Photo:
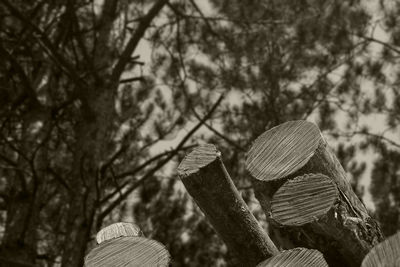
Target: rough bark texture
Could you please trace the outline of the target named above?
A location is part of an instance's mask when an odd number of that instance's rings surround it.
[[[106,0],[103,5],[103,9],[98,24],[98,41],[95,51],[94,66],[99,70],[91,80],[87,81],[87,85],[82,88],[77,88],[78,97],[81,102],[81,113],[82,121],[77,122],[75,131],[77,137],[75,148],[72,177],[70,187],[76,190],[71,194],[67,225],[67,233],[62,260],[62,267],[82,267],[84,255],[93,227],[99,199],[99,172],[101,165],[107,158],[112,146],[112,133],[116,116],[115,111],[115,100],[118,90],[120,77],[137,45],[153,20],[168,0],[160,0],[154,3],[148,12],[143,18],[113,68],[111,59],[114,52],[110,48],[109,44],[115,18],[118,16],[118,0]]]
[[[224,241],[229,249],[237,256],[244,266],[255,266],[260,262],[279,252],[268,236],[263,230],[250,211],[238,192],[224,166],[220,157],[220,153],[213,145],[207,144],[198,147],[185,157],[178,168],[178,172],[187,190],[205,214],[207,218]]]
[[[260,263],[257,267],[277,267],[275,266],[284,267],[296,267],[300,266],[315,267],[329,267],[323,256],[319,251],[311,249],[299,248],[295,248],[295,249],[284,251],[278,255],[275,256]]]
[[[375,246],[367,255],[364,259],[361,266],[364,267],[387,266],[400,266],[400,231],[394,235],[388,238],[384,241]]]
[[[273,231],[283,243],[285,248],[291,248],[295,246],[303,246],[317,249],[323,252],[329,264],[335,266],[360,266],[362,260],[369,250],[380,241],[383,237],[378,225],[369,215],[365,207],[352,190],[344,170],[320,133],[316,125],[305,121],[293,121],[278,126],[266,132],[256,140],[249,152],[249,156],[246,162],[248,171],[254,176],[254,187],[256,196],[268,217],[271,211],[271,202],[273,194],[279,189],[286,180],[307,174],[323,174],[329,177],[336,185],[339,192],[340,200],[328,215],[326,223],[314,225],[309,224],[299,229],[290,229],[273,227]],[[272,172],[267,169],[274,163]]]

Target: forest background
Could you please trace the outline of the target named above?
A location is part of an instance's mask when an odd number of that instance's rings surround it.
[[[222,151],[222,158],[236,185],[258,219],[267,227],[263,213],[254,197],[248,173],[244,169],[245,155],[253,140],[267,129],[290,120],[304,119],[317,123],[348,173],[354,188],[388,236],[400,229],[400,133],[397,126],[400,120],[400,23],[400,2],[363,0],[252,0],[244,1],[156,0],[48,0],[22,1],[0,0],[0,260],[17,260],[42,266],[82,266],[84,256],[94,245],[94,234],[103,227],[118,221],[131,221],[139,225],[147,236],[163,243],[172,255],[173,266],[237,266],[236,262],[187,193],[176,175],[176,167],[186,153],[198,143],[212,142]]]

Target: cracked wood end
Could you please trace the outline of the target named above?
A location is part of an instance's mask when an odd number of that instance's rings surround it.
[[[297,226],[306,224],[317,220],[326,215],[328,211],[332,208],[334,204],[338,199],[339,193],[335,184],[329,177],[321,174],[311,174],[309,175],[304,175],[288,181],[281,186],[274,195],[271,202],[271,218],[280,225],[289,226]]]
[[[103,242],[92,250],[90,252],[85,258],[85,267],[120,267],[124,266],[133,267],[143,266],[149,267],[156,266],[165,267],[169,266],[170,259],[170,255],[163,245],[158,242],[157,241],[141,237],[120,237]]]
[[[138,226],[132,223],[120,222],[118,222],[110,225],[102,229],[97,233],[96,238],[97,243],[100,244],[105,241],[108,240],[124,236],[131,236],[135,237],[142,236],[144,235]]]

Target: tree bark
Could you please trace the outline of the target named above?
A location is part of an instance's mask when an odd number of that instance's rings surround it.
[[[178,168],[178,172],[187,190],[202,210],[214,228],[224,241],[229,249],[237,256],[244,266],[255,266],[260,262],[278,253],[277,249],[266,233],[263,230],[241,197],[225,168],[218,152],[214,145],[207,144],[198,147],[185,157]]]
[[[107,157],[113,142],[112,135],[114,121],[116,117],[115,110],[115,100],[118,90],[120,76],[124,71],[130,57],[152,21],[166,3],[166,0],[159,0],[152,6],[146,16],[140,22],[136,30],[124,49],[113,70],[110,66],[114,51],[110,49],[109,43],[112,33],[114,20],[118,15],[118,0],[106,0],[103,5],[103,9],[98,30],[99,35],[95,49],[94,67],[96,74],[92,81],[88,81],[88,87],[76,89],[82,104],[81,110],[82,120],[77,125],[75,130],[77,138],[75,146],[74,162],[72,168],[74,170],[71,181],[74,192],[71,194],[67,225],[67,234],[64,244],[65,248],[62,259],[62,266],[75,267],[82,266],[87,245],[92,232],[101,192],[99,177],[99,171],[102,163]]]
[[[100,96],[87,99],[87,107],[83,108],[83,116],[84,120],[78,123],[76,129],[77,140],[75,144],[74,154],[73,171],[70,182],[70,187],[74,190],[70,196],[70,207],[68,212],[67,227],[67,235],[64,244],[64,251],[62,261],[62,266],[78,267],[83,265],[86,248],[92,232],[95,216],[99,198],[99,168],[102,161],[106,157],[107,147],[111,140],[112,123],[114,114],[114,98],[110,95],[113,93],[102,88],[97,90],[101,92]]]
[[[247,168],[254,178],[254,187],[256,196],[269,219],[271,215],[271,200],[278,189],[289,179],[308,174],[323,174],[330,178],[336,185],[339,195],[338,202],[332,210],[325,225],[318,227],[314,225],[301,229],[291,228],[290,232],[287,228],[272,227],[274,232],[290,246],[304,246],[317,249],[324,253],[327,258],[329,264],[344,266],[360,266],[362,260],[369,250],[383,238],[381,231],[377,223],[369,216],[366,208],[353,191],[347,179],[346,174],[333,152],[329,149],[317,126],[309,122],[303,121],[291,121],[275,127],[261,135],[254,143],[248,154],[246,162]],[[336,250],[339,254],[331,253]],[[339,231],[340,226],[343,231]]]

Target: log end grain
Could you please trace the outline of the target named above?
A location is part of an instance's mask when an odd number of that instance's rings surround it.
[[[257,267],[316,267],[329,267],[323,256],[318,250],[302,248],[294,248],[296,249],[287,250],[258,264]]]
[[[387,266],[387,267],[392,266],[400,266],[400,231],[394,235],[388,238],[371,249],[371,250],[364,259],[361,266],[364,267]]]
[[[283,178],[303,167],[314,154],[315,151],[324,140],[317,126],[311,122],[303,121],[289,121],[273,128],[265,132],[256,139],[247,155],[246,163],[246,167],[253,177],[259,180],[266,181],[270,181]]]
[[[206,166],[210,163],[214,161],[216,158],[221,156],[221,154],[214,145],[210,144],[203,144],[195,148],[192,152],[185,156],[185,157],[178,167],[177,171],[180,176],[184,177],[196,172],[200,169]]]
[[[138,226],[132,223],[123,222],[119,222],[110,225],[102,229],[97,233],[96,238],[97,243],[100,244],[103,242],[111,239],[120,237],[125,236],[131,236],[135,237],[144,235]]]
[[[164,267],[169,266],[170,259],[170,255],[163,245],[158,242],[157,241],[141,237],[120,237],[103,242],[92,250],[85,258],[85,267],[110,267],[129,266],[133,267],[142,266],[157,266]]]
[[[288,181],[281,186],[274,195],[271,202],[271,219],[280,225],[285,226],[300,226],[311,222],[316,221],[325,216],[339,198],[339,193],[335,184],[329,177],[321,174],[307,174]]]

